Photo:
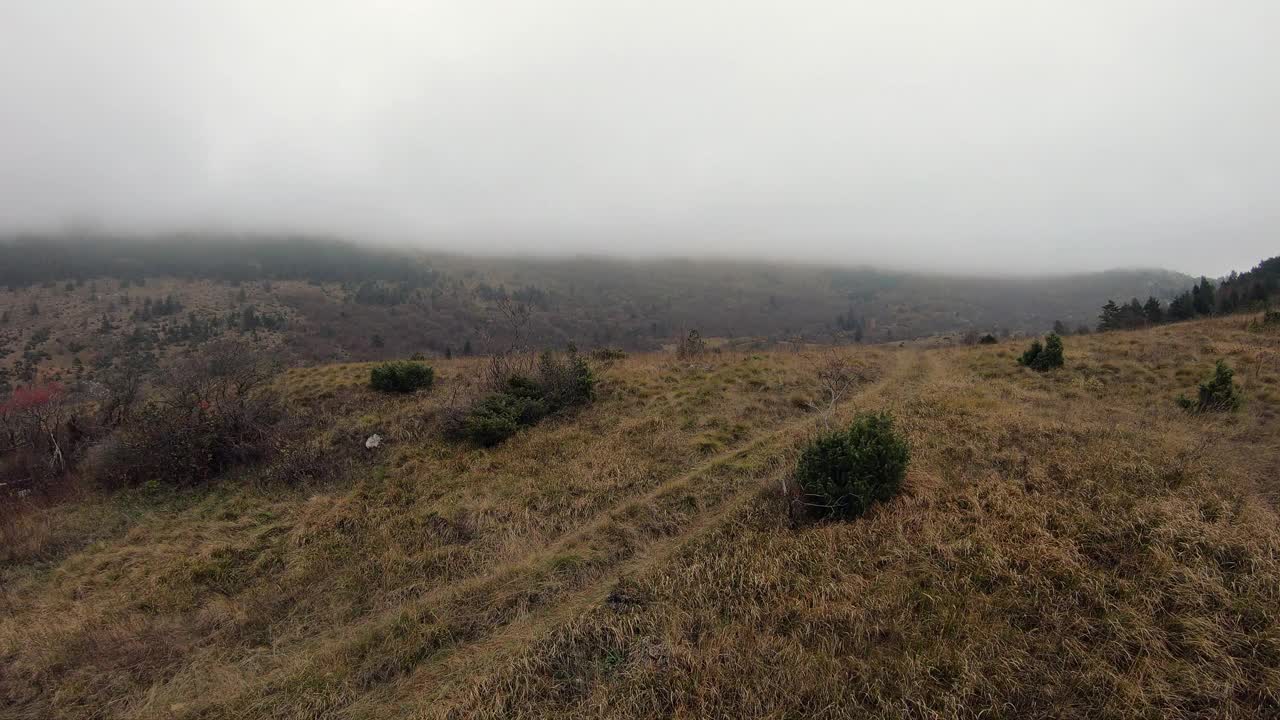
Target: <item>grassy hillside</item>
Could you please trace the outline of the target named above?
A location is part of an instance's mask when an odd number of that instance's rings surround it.
[[[722,352],[685,362],[665,353],[632,356],[601,368],[600,398],[581,413],[543,423],[488,451],[443,440],[432,421],[478,370],[476,358],[435,362],[440,384],[428,395],[388,398],[367,390],[368,365],[348,364],[289,370],[275,381],[310,434],[304,454],[313,478],[282,482],[270,466],[184,490],[143,488],[106,495],[87,489],[53,507],[31,507],[10,517],[0,568],[0,716],[16,718],[761,717],[1269,717],[1280,713],[1280,334],[1247,331],[1240,317],[1068,339],[1065,369],[1039,375],[1014,363],[1022,343],[956,348],[844,347],[863,381],[829,415],[813,411],[823,352]],[[880,408],[893,411],[914,453],[905,493],[854,522],[796,525],[789,520],[780,491],[802,444],[821,425]],[[1221,357],[1235,367],[1246,403],[1237,414],[1189,415],[1176,407]],[[375,431],[388,440],[371,452],[362,441]]]

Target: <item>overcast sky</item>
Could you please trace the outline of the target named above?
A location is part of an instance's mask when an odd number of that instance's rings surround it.
[[[450,0],[0,0],[0,228],[301,230],[400,240],[465,251],[765,256],[957,270],[1069,270],[1151,265],[1214,275],[1280,253],[1280,5],[1276,0],[1006,0],[840,2],[664,0]]]

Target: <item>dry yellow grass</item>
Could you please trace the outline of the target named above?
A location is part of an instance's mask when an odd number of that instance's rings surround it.
[[[0,571],[0,716],[17,718],[758,717],[1260,717],[1280,715],[1280,536],[1275,505],[1280,474],[1280,336],[1246,333],[1237,319],[1067,340],[1067,368],[1041,376],[1017,366],[1015,344],[950,349],[846,348],[872,372],[834,413],[892,409],[914,448],[907,493],[856,522],[791,527],[777,488],[821,418],[803,406],[817,394],[818,353],[719,354],[688,364],[663,355],[631,357],[604,369],[600,401],[574,417],[549,421],[487,452],[435,438],[431,418],[473,374],[475,360],[439,362],[440,385],[428,396],[384,398],[365,391],[366,364],[290,370],[279,383],[300,421],[315,430],[306,454],[327,466],[322,478],[289,488],[257,471],[190,492],[89,496],[57,509],[49,548],[28,548]],[[1236,415],[1192,416],[1177,410],[1172,398],[1193,389],[1220,356],[1237,368],[1247,405]],[[359,445],[373,431],[389,438],[375,453]],[[78,539],[95,517],[112,520]]]

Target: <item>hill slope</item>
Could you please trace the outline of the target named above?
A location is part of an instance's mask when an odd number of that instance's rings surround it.
[[[881,347],[846,348],[865,381],[831,413],[840,422],[863,410],[890,409],[910,439],[913,455],[906,493],[855,522],[792,527],[778,493],[801,444],[826,418],[805,408],[818,393],[822,353],[732,353],[683,362],[664,354],[634,356],[603,368],[600,400],[576,416],[542,424],[489,451],[435,438],[428,419],[449,402],[448,386],[470,381],[476,360],[437,362],[443,384],[429,395],[387,399],[366,391],[367,365],[291,369],[278,381],[300,418],[316,427],[312,447],[331,478],[287,487],[253,472],[200,489],[86,496],[25,519],[25,542],[8,546],[0,582],[0,705],[14,718],[472,717],[1128,717],[1271,716],[1280,712],[1280,336],[1245,331],[1240,317],[1068,339],[1066,369],[1041,376],[1015,365],[1016,344],[931,350]],[[1236,367],[1247,403],[1236,415],[1193,416],[1176,409],[1174,395],[1193,390],[1220,356]],[[374,431],[389,438],[376,452],[359,446]]]
[[[163,358],[184,352],[211,336],[251,336],[288,361],[310,363],[485,352],[504,345],[508,329],[499,303],[506,297],[530,310],[525,335],[541,347],[616,345],[632,350],[657,350],[690,330],[764,347],[797,340],[824,344],[900,340],[947,332],[1044,332],[1060,319],[1071,328],[1095,325],[1099,307],[1107,298],[1168,297],[1192,285],[1191,277],[1157,270],[1119,271],[1038,278],[942,276],[870,269],[718,261],[470,258],[404,250],[393,251],[311,239],[177,237],[158,240],[97,239],[93,242],[52,238],[0,239],[0,368],[19,381],[54,372],[92,374],[129,355]]]

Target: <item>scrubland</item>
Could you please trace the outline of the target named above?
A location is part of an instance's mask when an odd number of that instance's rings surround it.
[[[1280,334],[1248,331],[1239,317],[1066,339],[1066,367],[1042,374],[1017,365],[1023,342],[955,348],[872,346],[793,352],[635,355],[601,365],[597,402],[573,414],[545,421],[488,450],[445,440],[434,421],[476,377],[483,358],[435,361],[436,385],[429,393],[388,397],[368,390],[369,364],[334,365],[287,370],[274,381],[308,440],[288,457],[196,487],[79,492],[11,515],[0,560],[0,718],[36,718],[1055,717],[1278,717],[1280,709]],[[781,492],[804,441],[823,426],[881,409],[892,412],[913,451],[904,493],[851,522],[794,523]],[[1246,402],[1236,413],[1188,414],[1173,401],[1205,377],[1221,357],[1234,367]],[[824,403],[819,370],[832,352],[857,365],[860,383],[831,407]],[[373,451],[362,444],[374,432],[386,441]]]

